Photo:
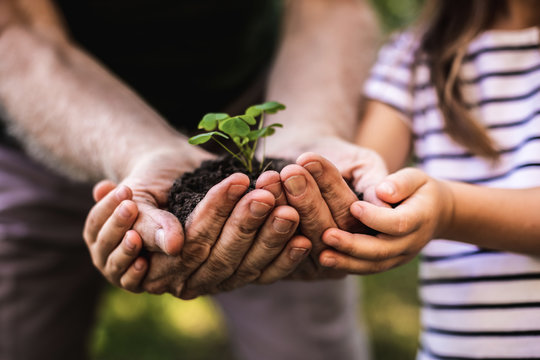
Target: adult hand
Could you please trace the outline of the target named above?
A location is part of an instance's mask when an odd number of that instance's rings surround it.
[[[256,185],[257,189],[243,196],[249,184],[247,176],[240,174],[234,174],[211,189],[207,195],[195,209],[186,224],[186,242],[180,256],[176,259],[158,254],[152,254],[150,271],[145,281],[145,287],[152,292],[167,291],[178,297],[189,299],[201,295],[234,289],[256,280],[264,282],[269,274],[280,273],[282,277],[288,275],[307,254],[311,244],[303,238],[289,240],[293,235],[298,224],[298,215],[293,208],[283,205],[283,196],[278,173],[268,171],[259,178]],[[226,188],[236,187],[237,192],[233,198],[223,206],[216,208],[213,200],[226,196]]]
[[[131,291],[145,290],[154,293],[170,292],[174,295],[185,298],[192,298],[198,295],[233,289],[254,281],[266,283],[288,275],[307,254],[311,246],[308,240],[298,236],[288,241],[294,233],[298,224],[298,216],[295,210],[285,205],[278,173],[266,172],[256,181],[258,189],[242,197],[249,183],[247,177],[241,174],[235,174],[214,187],[197,207],[186,224],[186,238],[184,247],[179,255],[167,255],[156,252],[149,253],[150,267],[146,278],[141,287],[141,281],[146,272],[147,265],[144,258],[135,259],[141,244],[136,231],[128,231],[135,219],[137,208],[129,201],[131,193],[127,187],[123,186],[105,196],[114,184],[100,183],[95,189],[95,200],[104,199],[94,206],[88,218],[86,231],[93,234],[86,237],[95,240],[87,242],[96,265],[108,280]],[[184,282],[196,270],[187,289]],[[126,234],[121,246],[117,246],[125,232]],[[131,243],[136,246],[126,247],[124,243]]]
[[[350,205],[358,199],[334,165],[321,156],[313,153],[306,153],[299,157],[296,165],[290,165],[284,168],[281,173],[281,178],[285,188],[289,204],[295,208],[300,215],[301,233],[313,242],[313,248],[309,261],[305,261],[290,278],[297,279],[312,279],[340,277],[345,274],[321,266],[319,258],[327,247],[322,241],[322,235],[327,229],[339,227],[349,229],[364,230],[360,223],[351,216],[348,209]]]
[[[359,274],[367,274],[381,272],[405,263],[413,259],[427,243],[431,239],[446,228],[452,216],[453,200],[451,192],[444,182],[436,181],[418,169],[407,168],[390,175],[375,187],[377,196],[382,200],[390,204],[397,204],[396,208],[381,207],[362,201],[354,202],[350,208],[352,215],[366,225],[380,232],[377,236],[373,236],[341,230],[336,228],[327,230],[323,236],[324,243],[334,248],[321,255],[321,263],[326,266]]]
[[[87,223],[85,227],[85,240],[89,249],[93,263],[96,267],[110,283],[132,292],[142,292],[141,283],[147,269],[147,262],[145,258],[139,256],[142,246],[142,241],[138,233],[130,229],[135,221],[138,211],[137,207],[133,201],[131,189],[125,186],[120,186],[116,188],[116,184],[109,181],[102,181],[94,187],[94,198],[97,203],[92,209],[87,219]]]

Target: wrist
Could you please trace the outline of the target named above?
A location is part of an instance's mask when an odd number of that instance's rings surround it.
[[[116,181],[120,181],[129,176],[137,174],[141,171],[158,166],[162,166],[170,169],[174,169],[178,177],[185,172],[193,171],[205,160],[213,159],[215,156],[200,148],[190,145],[184,138],[180,138],[161,144],[160,146],[146,147],[130,153],[129,159],[125,160],[123,166],[118,166],[107,173],[108,177]]]
[[[440,201],[440,209],[439,220],[437,224],[436,230],[434,234],[434,238],[451,238],[451,231],[454,227],[455,211],[455,197],[452,188],[451,183],[446,181],[432,180],[436,182],[438,187],[441,194]]]

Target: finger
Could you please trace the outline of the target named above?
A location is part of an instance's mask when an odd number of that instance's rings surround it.
[[[409,168],[405,168],[394,173],[386,177],[383,182],[382,182],[376,186],[376,191],[377,197],[386,202],[393,204],[399,203],[410,196],[426,183],[428,179],[425,173],[417,169]]]
[[[211,188],[204,198],[196,207],[186,223],[186,241],[182,253],[183,262],[185,267],[195,270],[207,259],[211,249],[221,233],[222,229],[238,201],[245,193],[249,185],[249,179],[246,175],[240,174],[234,174]]]
[[[188,291],[193,290],[197,291],[202,294],[231,276],[239,265],[256,238],[257,232],[274,206],[275,201],[274,196],[269,192],[261,189],[257,189],[245,195],[241,200],[240,200],[227,221],[224,226],[218,241],[214,245],[208,258],[204,263],[190,278],[187,283]]]
[[[296,209],[300,216],[300,224],[301,232],[313,243],[312,255],[317,256],[325,247],[321,240],[322,233],[327,229],[331,227],[338,227],[334,221],[331,213],[323,198],[315,181],[306,169],[298,165],[288,165],[282,170],[280,175],[284,186],[287,199],[289,204]]]
[[[362,224],[350,214],[350,206],[353,202],[358,201],[358,197],[351,189],[342,176],[338,169],[329,161],[320,155],[313,153],[306,153],[297,158],[297,163],[307,169],[318,185],[320,192],[331,212],[334,220],[339,228],[356,232],[364,230]]]
[[[132,192],[130,188],[121,184],[116,190],[108,193],[103,199],[93,206],[88,215],[85,224],[83,232],[83,236],[88,246],[92,245],[96,240],[98,234],[104,224],[122,201],[132,199]]]
[[[125,234],[121,242],[109,255],[106,259],[106,262],[103,271],[106,278],[113,284],[119,287],[120,283],[120,279],[137,257],[142,248],[142,241],[138,234],[132,230],[128,230]]]
[[[94,185],[93,190],[93,197],[96,202],[100,201],[104,197],[118,185],[109,180],[103,180]]]
[[[139,199],[135,198],[139,211],[139,215],[133,227],[142,237],[145,248],[154,252],[162,252],[168,255],[176,255],[180,253],[184,242],[184,232],[181,224],[174,214],[168,211],[160,209],[154,204],[137,201]]]
[[[336,250],[327,249],[320,254],[320,263],[324,266],[337,270],[345,271],[349,273],[364,275],[373,274],[383,272],[410,261],[415,255],[402,255],[381,261],[372,261],[355,258],[335,251]]]
[[[97,240],[92,246],[91,251],[93,260],[97,267],[101,269],[106,265],[107,259],[109,256],[122,240],[127,231],[131,228],[137,216],[137,207],[133,201],[129,200],[124,200],[114,211],[104,224],[97,236]]]
[[[418,229],[420,222],[418,211],[409,211],[410,207],[406,203],[402,204],[394,209],[391,208],[381,207],[363,201],[359,201],[351,204],[351,213],[365,225],[379,232],[394,236],[404,236],[413,232]]]
[[[128,269],[120,279],[120,283],[121,287],[131,292],[138,293],[142,292],[142,283],[148,269],[148,264],[146,259],[142,257],[138,257],[134,262]]]
[[[401,255],[407,251],[409,245],[405,239],[390,238],[386,239],[378,237],[361,234],[350,233],[336,228],[330,228],[323,235],[323,240],[325,244],[345,254],[362,260],[381,261]]]
[[[383,201],[378,198],[375,190],[375,186],[371,186],[366,188],[363,194],[363,200],[371,203],[375,205],[390,208],[391,206],[387,203]]]
[[[305,237],[299,235],[294,237],[288,242],[286,247],[280,254],[262,273],[256,282],[260,284],[270,284],[286,277],[292,273],[306,258],[311,251],[312,245],[310,241]]]
[[[255,241],[243,259],[240,265],[233,275],[218,286],[219,290],[226,291],[231,290],[252,282],[259,277],[268,264],[273,261],[283,249],[294,234],[299,222],[299,215],[291,206],[279,206],[273,210],[260,230]]]
[[[275,206],[285,205],[287,202],[286,197],[283,191],[280,177],[278,172],[274,171],[267,171],[262,174],[258,177],[256,184],[256,189],[263,189],[269,191],[274,195],[275,199]]]

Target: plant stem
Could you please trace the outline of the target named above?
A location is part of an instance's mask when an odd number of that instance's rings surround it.
[[[230,154],[237,159],[246,167],[248,167],[248,165],[244,159],[235,154],[231,151],[223,144],[218,140],[216,138],[213,137],[211,138],[215,141],[222,147]],[[251,170],[250,171],[251,173]]]
[[[264,112],[263,110],[260,116],[260,120],[259,123],[258,130],[262,129],[264,121]],[[265,157],[265,146],[263,148],[263,150],[262,159],[259,166],[259,172],[260,170],[261,172]],[[254,154],[258,141],[258,137],[255,141],[252,150],[253,148],[253,154]],[[266,141],[264,144],[265,145]]]

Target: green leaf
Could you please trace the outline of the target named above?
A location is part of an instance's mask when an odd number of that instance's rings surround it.
[[[241,116],[237,116],[248,124],[251,125],[255,125],[256,123],[256,121],[254,117],[250,115],[239,115]]]
[[[275,132],[275,127],[282,127],[282,125],[277,123],[271,125],[267,127],[263,127],[263,128],[251,131],[248,135],[249,140],[252,141],[256,140],[256,139],[265,137],[273,135]]]
[[[262,104],[256,105],[254,107],[265,112],[269,114],[273,114],[277,112],[286,108],[285,105],[282,104],[278,102],[272,101],[268,102],[266,102]]]
[[[248,124],[243,120],[239,117],[233,117],[223,121],[219,123],[219,129],[229,135],[233,137],[237,136],[244,137],[250,132],[250,128]]]
[[[217,135],[228,139],[229,137],[226,135],[216,131],[212,131],[214,132],[203,133],[203,134],[196,135],[190,138],[189,138],[188,142],[193,145],[199,145],[205,143],[210,140],[213,135]]]
[[[262,114],[263,110],[260,109],[255,106],[250,106],[245,112],[245,114],[250,116],[255,117],[259,116]]]
[[[222,121],[230,117],[229,116],[229,115],[225,113],[207,113],[199,123],[198,128],[200,129],[204,129],[208,131],[210,131],[216,129],[218,121]]]

